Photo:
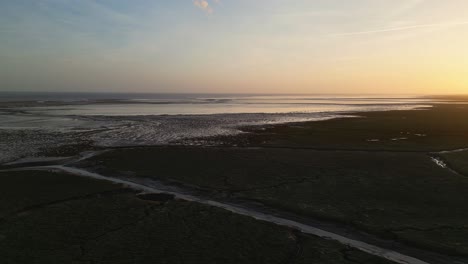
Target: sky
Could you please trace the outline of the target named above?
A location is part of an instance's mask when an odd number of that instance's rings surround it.
[[[462,0],[174,0],[0,0],[0,91],[123,92],[258,93],[383,94],[468,94],[468,1]]]

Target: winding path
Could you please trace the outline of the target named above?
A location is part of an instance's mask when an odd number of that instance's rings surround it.
[[[355,248],[373,255],[387,259],[396,263],[405,264],[429,264],[428,262],[394,251],[386,249],[360,241],[348,238],[344,236],[317,228],[313,226],[284,218],[256,211],[256,210],[235,205],[202,198],[200,197],[175,191],[169,186],[165,186],[161,185],[160,188],[150,186],[126,180],[105,176],[92,172],[77,168],[60,165],[52,165],[50,166],[44,166],[17,168],[3,171],[47,170],[51,170],[60,171],[75,175],[113,182],[117,184],[121,184],[130,188],[147,193],[164,193],[174,195],[176,198],[188,201],[195,202],[224,209],[237,214],[251,217],[258,220],[273,223],[278,225],[296,229],[303,233],[317,236],[322,238],[334,240],[344,245]]]
[[[138,181],[107,176],[71,166],[76,163],[101,154],[107,150],[103,151],[92,151],[84,153],[80,158],[63,163],[63,165],[44,165],[32,164],[28,162],[19,162],[15,165],[26,166],[2,170],[0,172],[11,171],[23,171],[36,170],[59,171],[79,176],[108,181],[114,183],[123,185],[135,190],[147,193],[161,193],[170,194],[179,199],[207,205],[225,209],[236,214],[247,216],[255,219],[298,230],[305,234],[309,234],[323,238],[333,240],[350,247],[358,249],[372,255],[378,256],[400,264],[458,263],[462,264],[467,262],[425,251],[417,250],[420,259],[380,246],[372,244],[374,242],[364,242],[365,238],[354,239],[335,232],[337,230],[329,231],[317,227],[312,224],[307,224],[274,214],[254,207],[228,202],[223,202],[205,198],[201,195],[197,195],[174,186],[166,185],[154,180],[148,181],[139,179]],[[466,149],[459,149],[445,152],[454,152],[468,150]],[[408,252],[412,255],[414,250],[401,250]],[[439,166],[441,166],[435,158],[431,157]]]

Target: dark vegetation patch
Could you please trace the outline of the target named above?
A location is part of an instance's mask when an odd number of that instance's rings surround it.
[[[447,153],[439,154],[449,167],[462,174],[467,177],[468,177],[468,148],[467,150],[461,151],[451,152]]]
[[[287,212],[356,227],[387,239],[394,239],[417,246],[450,254],[468,255],[468,230],[463,228],[468,218],[468,211],[464,209],[468,201],[468,179],[436,165],[426,153],[396,152],[338,151],[319,151],[299,149],[245,148],[182,148],[161,147],[157,148],[120,149],[95,158],[99,165],[108,169],[107,173],[113,173],[109,168],[119,171],[133,171],[137,177],[152,177],[170,184],[186,185],[191,188],[196,187],[224,199],[228,197],[258,202]],[[446,235],[433,236],[430,230],[442,226],[450,226],[459,229],[457,239],[452,243],[454,233],[449,230],[439,230]],[[420,228],[421,237],[405,235],[414,232],[407,227]]]
[[[18,171],[16,172],[0,172],[0,218],[28,207],[33,207],[38,205],[51,203],[60,200],[65,200],[76,197],[80,197],[102,192],[117,190],[121,189],[121,186],[100,181],[59,173],[55,173],[43,171]]]
[[[141,194],[137,195],[138,198],[144,200],[148,201],[152,201],[156,202],[165,203],[169,201],[174,200],[175,196],[171,194],[163,193],[151,193],[147,194]]]
[[[277,147],[312,148],[317,149],[368,150],[427,151],[435,151],[468,147],[468,104],[441,104],[422,110],[416,110],[356,113],[357,118],[340,118],[317,122],[310,122],[291,124],[274,125],[262,127],[246,127],[241,130],[248,132],[237,136],[221,136],[203,139],[205,141],[224,146],[254,146]]]
[[[351,264],[356,262],[348,258],[349,253],[346,248],[334,242],[302,235],[292,230],[231,213],[225,210],[189,202],[174,201],[160,205],[137,198],[134,192],[118,189],[113,184],[64,174],[41,172],[23,172],[0,175],[2,191],[14,188],[21,196],[12,191],[3,193],[1,197],[5,201],[14,201],[20,197],[24,200],[15,206],[16,211],[23,211],[19,214],[10,214],[11,208],[0,207],[0,212],[4,217],[0,223],[0,254],[1,262],[6,264],[39,263],[110,263],[114,264],[147,263],[293,263]],[[390,263],[361,252],[358,257],[360,263]],[[17,183],[36,179],[36,187],[21,191]],[[47,187],[59,178],[64,180],[60,184]]]

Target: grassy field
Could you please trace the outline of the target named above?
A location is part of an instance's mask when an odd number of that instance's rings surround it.
[[[284,147],[331,149],[383,150],[414,151],[432,151],[456,149],[468,146],[468,104],[440,104],[433,107],[420,110],[357,113],[355,118],[332,119],[327,121],[290,124],[272,126],[266,129],[259,129],[254,127],[246,128],[249,133],[233,139],[226,137],[220,137],[215,141],[247,146]]]
[[[456,171],[468,177],[468,148],[467,150],[444,153],[439,154],[451,169],[452,168]]]
[[[422,111],[400,111],[365,113],[362,117],[272,127],[242,136],[225,140],[225,144],[242,145],[236,148],[216,147],[207,148],[193,147],[167,147],[120,149],[98,157],[88,165],[106,172],[112,171],[135,177],[152,177],[169,183],[202,189],[218,196],[250,199],[288,212],[356,227],[384,238],[398,241],[448,254],[468,256],[468,212],[464,209],[468,201],[468,178],[438,166],[431,159],[432,151],[468,147],[468,108],[463,105],[438,105],[431,109]],[[466,168],[466,156],[459,156],[457,164]]]
[[[330,241],[302,235],[293,230],[254,220],[250,218],[236,215],[224,210],[189,202],[163,199],[163,201],[142,199],[133,191],[117,185],[60,173],[44,172],[1,172],[0,177],[0,191],[1,195],[0,208],[0,253],[1,263],[10,264],[29,263],[123,263],[302,263],[321,263],[325,264],[354,263],[380,263],[384,264],[388,262]]]
[[[468,213],[464,208],[468,201],[468,197],[465,192],[468,188],[468,178],[462,177],[438,166],[424,153],[388,152],[324,151],[283,149],[167,148],[150,148],[148,149],[118,150],[98,157],[100,166],[114,169],[118,172],[131,172],[138,177],[150,177],[174,184],[183,184],[187,186],[201,188],[219,196],[249,199],[277,208],[298,214],[354,226],[386,238],[395,239],[420,246],[456,254],[468,254],[468,228],[466,224]],[[183,159],[184,166],[177,165]]]

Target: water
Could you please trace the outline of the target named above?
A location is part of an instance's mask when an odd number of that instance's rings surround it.
[[[332,118],[355,115],[356,113],[369,111],[404,110],[428,107],[431,101],[426,98],[395,96],[389,97],[306,95],[256,95],[234,94],[136,94],[47,93],[0,93],[0,163],[39,154],[40,150],[52,146],[66,145],[72,143],[90,143],[100,146],[160,145],[187,142],[196,138],[220,135],[235,135],[241,133],[239,127],[244,126],[327,120]]]
[[[219,114],[260,113],[305,113],[328,112],[361,111],[366,111],[384,108],[394,109],[416,104],[430,103],[430,99],[412,97],[366,97],[352,96],[298,95],[248,95],[184,94],[52,94],[38,95],[34,97],[30,95],[25,98],[21,96],[13,97],[0,96],[0,100],[8,98],[12,101],[28,100],[37,102],[24,110],[36,113],[58,115],[94,115],[117,116],[142,115],[196,115]],[[43,103],[56,101],[57,105],[44,108]]]

